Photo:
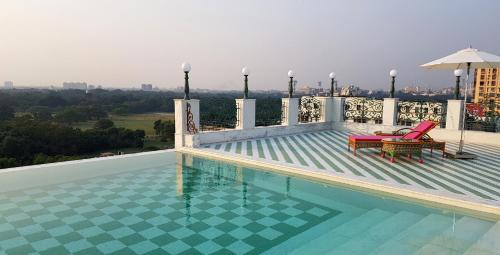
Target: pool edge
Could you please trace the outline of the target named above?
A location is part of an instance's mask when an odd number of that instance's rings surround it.
[[[264,168],[276,172],[295,175],[303,178],[310,179],[322,182],[326,182],[358,190],[373,192],[394,198],[399,199],[403,198],[423,205],[441,209],[445,207],[477,217],[495,221],[500,221],[500,207],[442,196],[414,191],[358,180],[351,179],[343,177],[305,171],[300,168],[275,164],[249,159],[234,155],[230,156],[198,149],[184,147],[176,150],[176,152],[185,153],[217,160],[222,160],[236,163]]]

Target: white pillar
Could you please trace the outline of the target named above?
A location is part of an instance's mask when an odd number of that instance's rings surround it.
[[[447,104],[446,125],[446,129],[453,130],[461,130],[462,126],[462,119],[464,108],[464,101],[462,100],[448,100]]]
[[[298,113],[299,98],[282,98],[282,115],[283,122],[282,120],[282,125],[292,126],[297,124],[298,122],[298,117],[299,111]]]
[[[331,97],[316,97],[320,102],[320,118],[319,122],[329,122],[333,121],[333,98]]]
[[[237,122],[236,129],[251,129],[255,127],[255,111],[256,103],[255,105],[256,100],[254,99],[236,99],[237,113]]]
[[[398,125],[397,124],[398,106],[399,99],[397,98],[384,98],[383,105],[383,117],[382,122],[383,120],[383,125],[394,126]]]
[[[199,100],[195,99],[188,100],[180,99],[174,99],[175,113],[175,147],[178,148],[185,146],[185,136],[190,134],[194,134],[198,132],[200,127],[199,124]],[[192,120],[189,122],[188,117],[192,116]],[[190,128],[188,130],[188,122]],[[189,107],[189,112],[187,111]]]
[[[335,122],[343,122],[344,120],[344,114],[345,102],[345,98],[343,97],[334,97],[332,101],[333,110],[332,115],[332,120]]]

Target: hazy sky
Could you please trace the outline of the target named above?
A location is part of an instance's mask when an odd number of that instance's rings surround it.
[[[251,70],[250,89],[287,89],[287,70],[293,69],[300,84],[316,85],[318,80],[328,84],[328,75],[332,70],[336,72],[341,85],[349,83],[368,89],[389,87],[389,70],[395,67],[399,71],[397,87],[418,84],[433,87],[453,86],[454,82],[452,72],[422,70],[419,65],[472,45],[476,48],[500,55],[500,1],[477,0],[461,1],[453,0],[319,1],[229,0],[225,1],[155,0],[0,0],[0,81],[11,80],[17,85],[60,85],[64,81],[85,81],[91,84],[120,87],[136,87],[143,83],[151,83],[162,88],[183,86],[183,75],[180,66],[184,60],[192,64],[191,80],[192,88],[242,89],[241,68],[246,65]]]

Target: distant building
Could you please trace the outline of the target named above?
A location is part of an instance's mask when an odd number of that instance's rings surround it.
[[[95,85],[88,85],[87,89],[90,90],[94,90],[95,89]]]
[[[11,81],[5,81],[4,84],[4,88],[7,89],[14,89],[14,83]]]
[[[87,90],[87,83],[85,82],[64,82],[63,85],[63,89],[68,89],[83,90]]]
[[[152,91],[153,89],[153,85],[151,84],[141,84],[141,90],[146,91]]]
[[[498,106],[500,103],[500,68],[486,68],[482,69],[475,69],[475,76],[473,92],[473,99],[474,103],[488,103],[492,101]],[[497,110],[500,111],[500,107],[497,107]]]

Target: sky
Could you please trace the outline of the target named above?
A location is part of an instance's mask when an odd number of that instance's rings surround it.
[[[351,84],[364,89],[388,89],[390,85],[389,70],[398,69],[396,87],[418,85],[434,88],[453,86],[455,81],[452,71],[431,71],[422,69],[419,65],[471,46],[500,56],[500,21],[498,17],[500,0],[420,0],[416,1],[382,0],[374,1],[346,0],[254,0],[250,1],[232,0],[36,0],[0,0],[0,81],[12,80],[18,86],[60,86],[65,81],[81,81],[107,87],[138,87],[143,83],[150,83],[161,88],[171,88],[183,86],[182,62],[189,62],[192,67],[190,78],[192,88],[239,90],[244,86],[240,68],[246,66],[250,69],[249,89],[266,89],[287,90],[287,71],[293,69],[299,84],[315,86],[319,80],[328,87],[330,72],[335,72],[341,86]]]

